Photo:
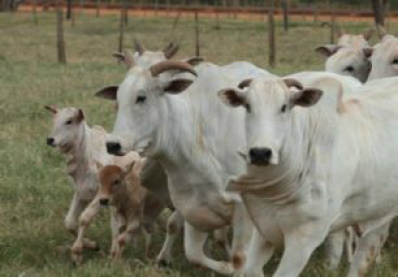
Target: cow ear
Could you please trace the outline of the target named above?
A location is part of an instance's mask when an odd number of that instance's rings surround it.
[[[241,106],[246,105],[246,101],[245,92],[235,89],[231,88],[227,88],[222,90],[218,92],[218,94],[222,101],[227,105],[233,107],[237,107]]]
[[[171,94],[178,94],[186,90],[193,82],[193,80],[187,79],[175,79],[168,83],[164,89],[164,92]]]
[[[297,105],[303,107],[309,107],[315,105],[320,99],[323,93],[321,90],[314,88],[308,88],[295,93],[294,93],[291,99],[291,105],[293,106]]]
[[[113,86],[108,86],[101,89],[95,93],[95,96],[98,97],[103,98],[109,100],[116,100],[117,98],[117,94],[118,86],[116,85],[111,85]]]
[[[337,52],[341,47],[341,46],[333,44],[327,44],[325,45],[319,46],[314,50],[318,53],[327,57],[329,57]]]
[[[367,59],[371,57],[373,53],[373,48],[371,47],[365,47],[367,48],[363,48],[363,51],[364,55]]]

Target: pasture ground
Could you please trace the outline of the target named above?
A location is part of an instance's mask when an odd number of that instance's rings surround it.
[[[111,15],[97,18],[92,15],[78,14],[74,28],[65,21],[65,33],[68,65],[59,65],[56,61],[55,34],[55,17],[53,13],[39,13],[39,25],[34,26],[31,14],[0,14],[0,189],[0,276],[51,277],[76,276],[80,277],[123,276],[148,276],[152,277],[175,276],[217,276],[209,271],[188,264],[182,252],[181,241],[175,246],[175,262],[170,270],[157,270],[152,261],[144,261],[143,240],[138,240],[136,248],[128,247],[123,261],[112,263],[101,253],[86,252],[84,264],[77,268],[73,266],[69,257],[68,247],[72,242],[72,237],[64,230],[63,221],[72,193],[72,189],[64,172],[64,160],[58,152],[45,145],[45,139],[50,129],[51,115],[43,109],[43,105],[74,106],[83,108],[89,123],[102,125],[110,131],[115,116],[113,104],[93,97],[94,92],[104,85],[118,83],[124,78],[125,68],[116,64],[110,54],[117,50],[118,28],[119,24],[118,17]],[[239,60],[250,61],[267,69],[267,42],[266,23],[259,21],[254,22],[226,19],[221,20],[221,30],[216,30],[214,19],[201,19],[201,54],[210,61],[221,64]],[[277,42],[277,67],[270,71],[281,75],[306,70],[322,70],[324,59],[313,52],[314,46],[329,42],[329,29],[310,22],[293,22],[289,32],[284,33],[278,21]],[[179,42],[182,48],[177,56],[181,58],[193,55],[194,44],[193,21],[182,17],[176,30],[172,33],[173,18],[147,17],[143,18],[130,18],[126,31],[125,46],[131,49],[134,37],[144,42],[148,49],[161,49],[171,41]],[[384,250],[382,263],[371,271],[370,277],[398,277],[398,227],[395,223],[391,237]],[[345,277],[346,265],[334,273],[323,268],[322,247],[316,253],[302,275],[308,277]],[[111,243],[107,213],[106,210],[88,232],[89,236],[100,242],[105,253]],[[343,22],[345,30],[358,33],[369,27],[367,22]],[[153,256],[160,250],[164,234],[158,233],[153,246]],[[269,273],[273,272],[281,255],[277,256],[265,270]],[[219,250],[214,255],[220,257]]]

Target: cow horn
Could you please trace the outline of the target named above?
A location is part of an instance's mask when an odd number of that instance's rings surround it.
[[[304,89],[303,88],[303,86],[298,80],[291,78],[285,78],[287,79],[283,79],[283,80],[285,84],[288,88],[294,87],[300,90]]]
[[[163,50],[164,54],[167,59],[170,59],[176,54],[179,49],[179,45],[172,42],[173,43],[171,43]]]
[[[379,24],[376,25],[376,26],[378,34],[380,39],[383,39],[388,33],[386,29],[384,28],[385,27]]]
[[[150,67],[149,69],[153,77],[157,77],[158,76],[162,73],[169,70],[177,70],[185,72],[188,72],[196,76],[197,76],[197,74],[193,67],[189,64],[185,62],[179,61],[174,61],[166,60],[168,61],[163,61],[156,64]]]
[[[134,47],[136,52],[138,52],[140,56],[146,51],[146,50],[143,44],[137,40],[135,40],[134,43]]]
[[[246,79],[242,81],[241,81],[238,86],[239,89],[243,89],[249,86],[250,86],[250,85],[253,80],[254,79]]]

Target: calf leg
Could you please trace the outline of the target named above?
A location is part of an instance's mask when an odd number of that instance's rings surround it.
[[[309,223],[297,227],[289,233],[285,233],[285,249],[280,263],[273,277],[298,277],[304,268],[313,252],[324,240],[327,234],[327,231],[322,224],[314,223]]]
[[[252,237],[247,255],[247,261],[245,265],[245,277],[264,277],[263,270],[264,265],[270,260],[274,252],[274,246],[264,238],[261,235],[258,231],[254,231]]]
[[[72,259],[75,263],[79,264],[83,261],[82,260],[83,247],[89,243],[85,242],[84,235],[85,230],[86,230],[100,209],[100,205],[99,200],[95,198],[85,210],[84,210],[79,219],[79,226],[78,230],[77,237],[72,247],[71,251]]]
[[[369,232],[363,237],[359,238],[357,248],[354,255],[353,260],[351,264],[349,272],[348,277],[361,277],[365,275],[370,267],[380,254],[381,249],[385,242],[388,235],[389,229],[391,222],[389,222]]]
[[[342,230],[330,234],[327,238],[326,242],[327,256],[326,264],[327,268],[332,269],[330,270],[337,269],[341,261],[343,254],[345,243],[346,238],[346,234],[344,230]]]
[[[125,231],[118,236],[117,240],[118,246],[118,250],[115,256],[116,259],[121,258],[126,244],[130,242],[134,237],[136,235],[141,231],[141,227],[142,225],[139,219],[136,219],[131,222],[129,222],[127,226]]]
[[[233,268],[231,263],[216,261],[205,256],[203,248],[209,233],[198,230],[187,222],[185,222],[184,227],[184,246],[186,255],[188,260],[193,263],[206,267],[221,274],[228,275],[233,274]]]
[[[75,235],[77,234],[78,224],[78,219],[85,207],[84,202],[78,196],[76,192],[73,197],[67,214],[64,221],[65,226],[68,231]]]
[[[112,206],[111,211],[111,216],[110,221],[111,223],[112,241],[111,249],[109,254],[110,258],[114,259],[119,251],[119,247],[118,242],[117,240],[119,235],[121,234],[122,230],[125,226],[125,222],[123,218],[119,216],[115,209]]]
[[[165,241],[163,246],[161,250],[156,259],[158,265],[164,266],[170,264],[172,259],[172,248],[175,240],[183,228],[184,222],[184,220],[181,214],[176,210],[172,214],[169,218],[167,224],[167,232]]]

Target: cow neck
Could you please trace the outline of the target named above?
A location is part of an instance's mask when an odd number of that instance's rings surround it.
[[[67,157],[67,173],[79,184],[78,180],[80,176],[85,176],[89,171],[90,164],[92,164],[93,155],[90,142],[91,138],[91,134],[90,129],[85,122],[82,122],[81,131],[74,142],[68,145],[64,146],[61,150]]]
[[[204,147],[206,146],[197,144],[197,138],[203,134],[197,134],[202,128],[197,124],[203,124],[194,119],[204,117],[201,115],[195,114],[196,112],[188,100],[189,96],[181,94],[179,95],[164,95],[161,105],[161,116],[163,121],[160,125],[160,129],[157,134],[156,152],[159,159],[163,164],[168,164],[173,167],[178,167],[177,160],[180,165],[184,160],[187,164],[192,158],[196,158],[200,159],[199,155],[205,155],[207,152],[197,148]]]
[[[311,165],[309,162],[309,156],[312,150],[309,141],[305,139],[309,134],[310,129],[305,120],[303,121],[293,117],[291,125],[291,132],[286,138],[283,144],[284,146],[281,151],[280,156],[280,161],[278,165],[271,165],[263,167],[248,165],[248,173],[234,182],[235,185],[244,192],[252,193],[265,200],[277,204],[285,204],[289,202],[297,200],[310,186],[303,177],[308,175]]]

